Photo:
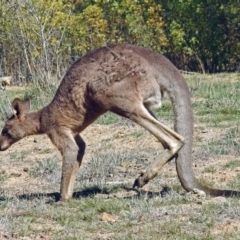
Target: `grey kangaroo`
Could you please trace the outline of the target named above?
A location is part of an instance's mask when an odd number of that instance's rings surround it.
[[[66,201],[72,197],[75,179],[85,151],[85,144],[79,133],[92,123],[101,115],[109,111],[129,119],[143,127],[156,137],[165,148],[162,152],[134,182],[134,187],[141,188],[151,179],[156,176],[164,164],[176,156],[176,168],[179,179],[185,191],[190,191],[196,188],[214,196],[240,196],[240,192],[236,191],[215,189],[209,188],[200,184],[194,175],[192,168],[193,115],[192,110],[189,89],[183,77],[170,61],[161,55],[145,48],[126,44],[109,45],[90,52],[75,62],[67,71],[51,103],[37,112],[30,112],[30,99],[21,100],[16,98],[12,103],[15,114],[5,122],[0,138],[0,150],[3,151],[7,149],[14,143],[27,136],[37,134],[47,134],[51,141],[59,150],[63,156],[60,201]],[[160,107],[164,91],[168,94],[174,109],[175,123],[174,131],[157,120],[151,110]]]

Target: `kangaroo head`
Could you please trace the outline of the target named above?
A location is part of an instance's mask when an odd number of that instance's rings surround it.
[[[5,125],[2,130],[0,137],[0,151],[3,151],[7,149],[14,143],[26,136],[26,131],[27,127],[25,123],[25,118],[30,109],[30,99],[21,100],[17,98],[12,102],[12,107],[14,111],[14,114],[6,121]]]

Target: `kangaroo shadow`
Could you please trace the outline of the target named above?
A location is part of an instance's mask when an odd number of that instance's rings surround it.
[[[166,186],[163,187],[161,191],[155,191],[157,192],[150,191],[146,191],[141,189],[139,190],[134,188],[130,188],[122,185],[118,185],[113,187],[116,188],[124,190],[127,192],[132,192],[133,194],[126,196],[119,197],[119,198],[130,199],[136,199],[160,197],[164,197],[171,192],[170,188]],[[94,197],[95,195],[102,194],[110,195],[111,194],[115,192],[111,189],[101,188],[97,186],[93,186],[93,187],[86,188],[80,191],[74,192],[72,197],[74,198],[72,199],[78,199],[90,197]],[[60,199],[60,193],[58,192],[53,192],[51,193],[34,193],[18,195],[16,197],[20,200],[31,200],[43,198],[47,198],[46,204],[47,203],[51,203],[58,202]],[[0,196],[0,201],[10,200],[12,198],[3,197],[5,196]]]
[[[124,187],[122,188],[128,192],[130,191],[134,191],[135,193],[135,194],[131,196],[123,197],[125,199],[140,199],[144,198],[145,199],[149,199],[158,197],[163,198],[167,195],[171,193],[172,189],[167,186],[163,186],[161,191],[148,191],[141,189],[130,188]]]
[[[50,202],[58,202],[60,199],[60,193],[58,192],[54,192],[50,193],[35,193],[18,195],[17,197],[18,199],[33,200],[39,198],[46,198],[50,200],[46,202],[52,203]],[[80,191],[74,192],[72,197],[75,199],[85,198],[89,197],[93,197],[93,196],[101,193],[102,194],[108,194],[108,192],[104,189],[94,186],[95,187],[92,187],[86,188]]]

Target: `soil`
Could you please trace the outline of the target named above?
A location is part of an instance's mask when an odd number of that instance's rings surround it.
[[[116,165],[114,171],[106,177],[106,184],[118,184],[123,183],[131,187],[134,181],[141,171],[152,161],[155,156],[163,150],[158,141],[149,133],[138,126],[123,120],[116,124],[106,125],[92,124],[81,134],[87,145],[86,151],[79,175],[85,172],[91,162],[93,157],[108,151],[124,154],[128,152],[136,154],[138,160],[132,159],[132,161],[123,160],[119,165]],[[0,168],[0,176],[5,176],[7,180],[3,181],[1,187],[5,192],[5,196],[12,197],[26,194],[58,192],[60,184],[60,176],[53,185],[53,179],[35,177],[30,173],[36,166],[38,161],[46,161],[43,159],[54,158],[59,159],[59,166],[61,162],[61,157],[58,151],[44,134],[37,136],[31,136],[21,140],[6,151],[1,153]],[[223,167],[228,163],[232,161],[240,160],[240,157],[235,155],[220,155],[208,154],[202,146],[206,143],[220,138],[226,133],[227,129],[207,128],[200,126],[195,126],[194,147],[193,155],[194,157],[193,165],[194,171],[197,177],[205,180],[213,186],[220,188],[226,188],[226,184],[232,181],[240,171],[240,167],[230,168]],[[165,165],[158,177],[154,179],[145,186],[143,190],[150,192],[159,192],[166,187],[170,187],[176,185],[180,186],[175,169],[175,162],[171,161]],[[227,221],[216,224],[211,229],[212,233],[217,235],[226,232],[233,232],[240,231],[240,221],[232,219],[228,219]],[[210,199],[202,197],[200,192],[199,196],[190,194],[189,197],[196,198],[194,209],[200,208],[209,202],[216,203],[228,201],[222,197]],[[122,190],[111,195],[101,194],[97,196],[109,198],[113,197],[122,198],[128,197],[137,194],[133,191],[131,192]],[[113,216],[104,216],[104,221],[108,221],[113,222],[118,221]],[[179,221],[188,221],[189,217],[183,214]],[[189,205],[183,205],[180,210],[175,209],[177,215],[177,211],[183,211],[183,207],[187,208]],[[172,125],[172,123],[166,122],[164,124]],[[106,240],[112,237],[107,235]],[[102,235],[99,239],[105,239]],[[186,210],[187,213],[193,210]]]
[[[111,151],[123,153],[129,151],[141,153],[148,152],[145,160],[140,162],[123,162],[118,166],[116,166],[114,178],[109,180],[115,182],[128,181],[133,183],[134,180],[139,174],[152,161],[154,156],[162,151],[162,148],[158,141],[152,135],[135,124],[129,123],[121,125],[121,120],[118,124],[104,125],[94,124],[88,127],[81,135],[87,144],[86,151],[81,169],[88,165],[93,156],[110,149]],[[39,184],[46,184],[43,179],[39,180],[31,176],[29,172],[36,162],[46,158],[57,157],[61,162],[61,156],[58,151],[51,142],[46,135],[40,135],[27,137],[18,142],[6,151],[1,153],[1,160],[0,173],[8,177],[8,180],[3,182],[2,188],[6,189],[11,188],[15,194],[21,189],[27,189],[28,192],[33,192],[37,189]],[[234,155],[208,156],[197,143],[193,153],[194,159],[193,166],[196,176],[206,180],[207,182],[211,182],[214,187],[224,188],[226,183],[232,180],[240,171],[240,167],[233,168],[223,168],[226,164],[233,160],[240,160],[240,158]],[[153,189],[157,190],[160,185],[175,183],[179,183],[176,174],[174,160],[165,165],[161,172],[161,179],[159,178],[151,184],[151,182],[144,187],[146,190]],[[200,138],[202,142],[212,141],[223,135],[226,129],[211,129],[203,130],[197,127],[195,133],[195,141]],[[124,173],[128,173],[128,178],[122,179]],[[141,136],[136,138],[135,133],[139,133]],[[166,183],[163,176],[167,176],[167,183]],[[211,169],[208,171],[205,169]]]

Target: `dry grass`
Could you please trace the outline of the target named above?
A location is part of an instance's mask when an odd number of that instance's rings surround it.
[[[90,127],[82,134],[87,144],[86,155],[78,176],[73,199],[68,203],[60,206],[54,203],[58,195],[61,172],[61,166],[60,155],[45,136],[30,137],[25,139],[13,146],[7,151],[1,153],[0,164],[0,239],[133,239],[240,239],[240,205],[238,199],[212,198],[185,192],[180,185],[175,172],[174,161],[167,164],[158,176],[146,186],[141,193],[132,190],[131,185],[141,170],[145,168],[161,151],[159,143],[147,132],[138,126],[109,114]],[[221,74],[212,76],[195,75],[186,77],[191,88],[195,117],[194,156],[194,171],[201,181],[219,188],[227,188],[240,189],[240,166],[239,162],[240,136],[239,130],[240,118],[239,112],[240,100],[240,74]],[[170,105],[167,99],[165,105],[157,114],[167,124],[172,126]],[[102,216],[106,213],[111,214],[109,220],[104,221]],[[23,91],[17,91],[19,97],[30,94]],[[14,90],[9,89],[12,99],[15,94]],[[40,107],[35,104],[34,108]]]

